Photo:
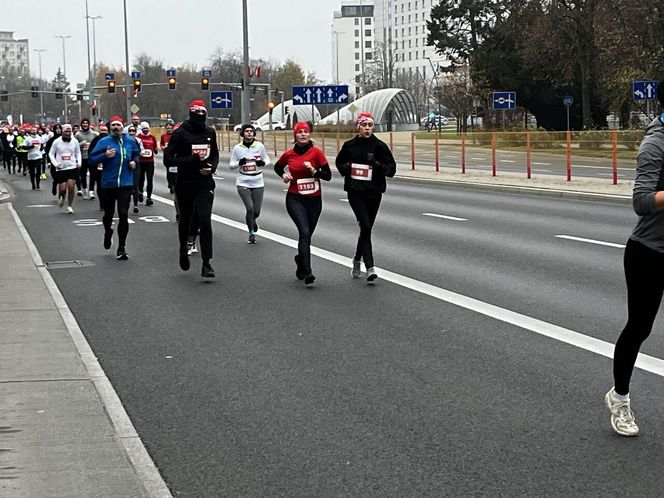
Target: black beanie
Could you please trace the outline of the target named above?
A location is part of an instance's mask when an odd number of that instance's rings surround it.
[[[250,124],[243,124],[240,130],[240,135],[243,139],[245,130],[251,128],[254,132],[255,135],[255,129],[254,125]]]

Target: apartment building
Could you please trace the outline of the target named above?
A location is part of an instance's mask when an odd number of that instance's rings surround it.
[[[6,31],[0,31],[0,72],[8,72],[13,70],[20,74],[25,74],[29,75],[29,43],[28,39],[14,39],[14,32]]]

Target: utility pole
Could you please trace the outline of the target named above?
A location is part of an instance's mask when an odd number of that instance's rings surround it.
[[[248,34],[248,17],[247,0],[243,0],[242,4],[243,14],[243,76],[242,83],[241,106],[241,120],[243,124],[250,123],[251,121],[250,85],[249,74],[249,57]]]
[[[63,85],[65,88],[62,89],[63,93],[64,107],[64,112],[63,123],[66,123],[68,120],[68,95],[66,91],[66,64],[65,43],[65,39],[72,37],[69,35],[57,35],[54,37],[62,39],[63,61],[63,78],[64,80]]]
[[[41,87],[42,81],[42,72],[41,53],[48,49],[34,49],[32,50],[38,53],[39,67],[39,84]],[[39,95],[40,97],[40,123],[43,124],[45,120],[44,119],[43,97],[43,93],[44,92],[40,91]],[[44,91],[44,87],[39,89]]]
[[[129,61],[128,38],[127,15],[127,11],[126,0],[123,0],[124,14],[125,47],[125,69],[126,73],[125,78],[125,91],[126,113],[126,121],[128,124],[131,120],[130,101],[130,84]]]
[[[88,108],[90,111],[92,104],[93,94],[92,85],[92,73],[90,55],[90,40],[89,19],[88,0],[86,0],[85,3],[86,13],[85,17],[86,23],[86,30],[87,52],[88,76]],[[97,120],[95,115],[94,120],[95,127],[97,124]],[[79,111],[80,109],[80,101],[79,103]],[[90,119],[93,116],[89,116]]]
[[[365,86],[366,82],[365,77],[365,70],[364,63],[365,59],[364,54],[364,25],[363,4],[362,0],[360,0],[360,47],[361,69],[362,74],[361,79],[361,95],[365,95]]]

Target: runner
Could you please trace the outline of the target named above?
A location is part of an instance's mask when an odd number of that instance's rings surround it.
[[[99,198],[99,209],[103,211],[103,204],[101,196],[101,187],[100,183],[103,164],[99,162],[99,164],[89,164],[90,176],[90,182],[89,199],[91,200],[95,199],[94,185],[96,185],[97,189],[97,195]],[[100,122],[98,127],[99,133],[92,141],[89,146],[89,151],[93,150],[94,146],[103,138],[108,135],[108,129],[105,123]]]
[[[310,246],[312,237],[322,210],[321,186],[320,179],[330,181],[331,173],[326,157],[322,150],[314,145],[311,139],[311,130],[308,124],[304,122],[297,122],[293,128],[293,132],[295,139],[294,147],[284,152],[274,166],[275,171],[289,187],[286,196],[286,208],[289,215],[296,225],[299,235],[298,246],[298,253],[294,258],[297,266],[296,277],[308,286],[313,284],[316,278],[312,273],[311,264]]]
[[[59,124],[54,124],[52,131],[52,135],[46,143],[44,147],[44,153],[46,156],[50,171],[52,180],[52,195],[55,196],[57,195],[57,172],[55,167],[50,159],[50,151],[55,140],[62,136],[62,126]]]
[[[147,198],[144,205],[149,206],[154,205],[151,197],[153,190],[154,164],[154,155],[158,154],[157,141],[154,135],[150,134],[150,128],[148,122],[141,122],[141,132],[136,135],[143,146],[140,157],[139,193],[139,201],[143,203],[143,194],[146,177],[147,179]]]
[[[26,134],[25,132],[25,128],[21,127],[18,131],[15,141],[15,150],[18,166],[18,172],[23,174],[23,176],[27,176],[27,149],[24,144]]]
[[[139,214],[138,202],[142,202],[141,196],[139,194],[140,164],[140,160],[136,167],[133,171],[134,181],[134,189],[132,193],[133,203],[133,214]],[[139,149],[139,153],[143,155],[143,145],[141,141],[137,138],[137,129],[132,125],[128,125],[130,126],[126,127],[128,136],[134,139]]]
[[[112,223],[117,203],[118,218],[118,248],[116,254],[116,260],[127,260],[126,241],[129,229],[128,216],[130,198],[134,189],[134,176],[133,171],[137,168],[140,152],[136,141],[131,137],[123,133],[123,122],[120,117],[114,116],[109,120],[110,135],[99,140],[90,154],[89,159],[94,164],[102,163],[103,167],[101,178],[101,193],[100,198],[104,204],[104,214],[103,218],[104,234],[103,245],[105,249],[110,249],[112,245],[113,227]]]
[[[139,115],[135,113],[131,115],[131,120],[130,124],[126,125],[124,128],[123,133],[128,134],[130,126],[137,130],[139,129],[140,123],[140,117]]]
[[[163,154],[171,138],[173,130],[173,123],[166,123],[164,126],[164,131],[160,137],[160,147]],[[169,167],[165,163],[164,165],[167,171],[167,179],[169,191],[172,195],[174,192],[175,181],[177,168],[174,166],[174,171],[170,171]]]
[[[24,145],[28,151],[27,160],[32,190],[40,189],[41,171],[43,152],[43,146],[41,138],[38,134],[36,127],[32,127],[29,134],[24,141]]]
[[[69,123],[62,126],[62,136],[54,140],[49,152],[49,158],[56,171],[55,178],[59,187],[59,199],[58,204],[61,208],[64,203],[66,194],[68,203],[67,210],[67,214],[74,214],[73,203],[75,195],[76,183],[76,177],[81,164],[80,149],[78,142],[72,135],[72,127]]]
[[[178,167],[175,190],[180,210],[178,227],[179,241],[179,262],[182,270],[187,271],[190,267],[187,243],[193,215],[196,210],[199,219],[202,262],[201,276],[205,278],[214,278],[215,274],[210,264],[213,252],[211,217],[215,185],[213,174],[217,168],[219,157],[215,130],[206,126],[207,110],[203,101],[195,99],[189,106],[189,118],[173,134],[165,152],[164,163]]]
[[[373,283],[377,277],[374,265],[371,237],[371,233],[379,208],[383,194],[386,189],[386,177],[394,177],[396,170],[396,164],[392,154],[387,145],[374,135],[374,120],[372,115],[368,113],[361,113],[356,120],[358,135],[352,139],[344,143],[335,161],[336,167],[344,178],[344,189],[347,193],[349,203],[360,227],[360,234],[358,240],[351,274],[353,278],[359,278],[361,274],[361,261],[364,261],[367,272],[367,283]]]
[[[12,171],[12,162],[15,169],[14,142],[14,137],[9,127],[5,126],[2,131],[0,135],[0,139],[2,142],[4,151],[3,152],[3,166],[11,175]]]
[[[257,219],[260,215],[264,191],[264,185],[263,168],[271,162],[262,142],[255,140],[255,127],[250,124],[244,124],[239,132],[243,142],[237,144],[233,149],[230,160],[230,170],[238,169],[238,175],[236,181],[237,190],[245,206],[246,212],[245,217],[248,229],[248,243],[253,245],[256,241],[255,235],[258,230]]]
[[[83,197],[89,199],[88,183],[87,176],[89,170],[90,172],[90,191],[94,193],[94,177],[92,173],[92,168],[88,162],[88,154],[91,141],[99,134],[90,128],[90,122],[87,118],[81,119],[81,127],[80,131],[76,133],[75,137],[78,141],[80,145],[81,151],[82,164],[79,173],[79,180],[77,183],[82,187]]]
[[[623,436],[638,436],[639,432],[630,403],[630,380],[640,347],[650,334],[661,303],[664,290],[664,279],[660,278],[664,264],[664,189],[660,183],[664,170],[664,113],[653,120],[646,129],[637,153],[637,169],[633,192],[633,207],[639,218],[636,226],[627,242],[624,254],[624,269],[626,278],[628,315],[627,322],[615,345],[613,366],[614,386],[605,394],[605,402],[611,414],[611,424],[614,431]],[[656,94],[660,104],[664,108],[664,81],[660,81]]]

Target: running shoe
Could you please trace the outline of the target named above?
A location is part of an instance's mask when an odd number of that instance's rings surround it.
[[[133,211],[134,214],[138,214],[139,213],[139,209],[138,206],[134,206]]]
[[[639,429],[635,421],[634,412],[631,410],[629,401],[618,401],[612,396],[615,392],[614,388],[612,388],[605,394],[605,403],[611,414],[611,425],[615,432],[622,436],[633,437],[639,435]]]
[[[78,190],[77,192],[77,196],[82,197],[83,195],[83,194],[82,190]]]
[[[105,230],[104,236],[104,240],[103,245],[105,249],[110,249],[112,245],[112,240],[113,232],[114,232],[113,228],[109,228],[111,229]]]
[[[351,272],[351,276],[354,278],[360,278],[361,274],[361,261],[354,259],[353,258],[352,264],[353,262],[353,266]]]
[[[89,199],[89,193],[87,188],[86,188],[84,189],[83,190],[83,197],[85,200]]]
[[[73,208],[72,206],[68,206],[67,209],[67,213],[69,214],[73,214],[74,212]]]
[[[145,203],[147,207],[148,206],[152,206],[154,203],[150,197],[148,197]]]
[[[92,200],[96,199],[95,198],[95,194],[94,191],[90,191],[89,195],[89,199]]]
[[[206,278],[215,278],[215,274],[213,269],[209,263],[204,263],[202,266],[201,273],[201,277]]]
[[[63,207],[65,200],[63,196],[60,196],[58,199],[58,205],[61,209]]]
[[[139,202],[142,203],[143,203],[144,199],[143,193],[139,193],[138,198]]]
[[[296,267],[296,278],[299,280],[303,280],[305,277],[306,272],[302,269],[299,254],[294,256],[294,260],[297,266]]]
[[[187,245],[188,247],[187,253],[189,257],[190,256],[199,252],[196,246],[196,243],[194,242],[189,243],[189,241]]]
[[[127,260],[128,258],[128,256],[126,252],[124,247],[119,247],[116,254],[116,259],[119,260]]]
[[[254,234],[252,233],[250,233],[248,237],[248,244],[255,244],[256,242],[256,238]]]
[[[316,278],[312,273],[309,273],[304,276],[304,283],[306,286],[310,286],[313,285]]]
[[[186,254],[180,254],[179,261],[180,268],[184,271],[188,271],[190,268],[190,263],[189,256]]]
[[[374,282],[378,277],[374,268],[375,267],[370,267],[372,268],[367,269],[367,283],[369,284],[373,284]]]

